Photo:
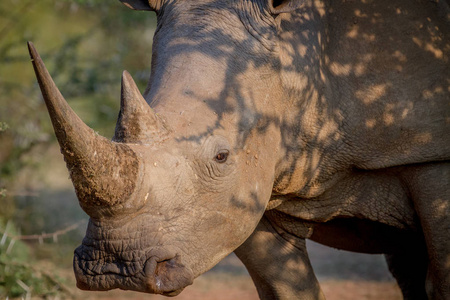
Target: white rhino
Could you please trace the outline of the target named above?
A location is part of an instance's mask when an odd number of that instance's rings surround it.
[[[90,217],[86,237],[75,253],[74,266],[78,287],[89,290],[127,289],[173,296],[234,250],[248,269],[262,299],[324,299],[309,261],[305,245],[306,238],[337,248],[367,253],[384,253],[406,299],[450,299],[450,67],[450,11],[447,1],[367,0],[120,0],[131,8],[156,11],[158,24],[154,39],[151,78],[143,97],[127,72],[123,75],[121,108],[113,141],[98,136],[75,115],[56,88],[32,44],[30,50],[37,76],[81,206]]]

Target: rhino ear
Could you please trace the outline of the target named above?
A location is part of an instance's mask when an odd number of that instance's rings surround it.
[[[299,8],[304,2],[304,0],[268,0],[269,2],[270,10],[272,14],[277,15],[283,13],[288,13],[293,11]]]
[[[159,8],[162,1],[163,0],[118,0],[120,1],[125,5],[130,8],[136,10],[146,10],[150,11],[151,10],[155,11]]]

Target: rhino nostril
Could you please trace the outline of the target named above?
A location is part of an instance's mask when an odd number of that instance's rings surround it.
[[[170,296],[176,295],[182,291],[182,289],[188,285],[192,284],[194,277],[192,271],[181,262],[180,256],[177,255],[173,256],[166,256],[162,259],[154,256],[149,258],[146,262],[144,267],[144,271],[146,278],[147,289],[154,293],[158,293]]]
[[[167,259],[157,263],[155,274],[157,278],[161,276],[168,276],[168,274],[171,274],[173,270],[184,267],[179,261],[176,256],[175,258]]]
[[[156,257],[152,257],[147,260],[144,267],[144,271],[146,276],[153,276],[157,277],[162,275],[163,276],[169,272],[178,268],[183,267],[184,267],[179,261],[178,256],[174,256],[176,257],[170,258],[159,259]]]

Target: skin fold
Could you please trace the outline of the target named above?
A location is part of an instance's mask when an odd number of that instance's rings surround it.
[[[156,11],[158,22],[153,45],[151,77],[143,97],[128,73],[123,73],[121,107],[113,141],[97,135],[76,116],[57,89],[33,45],[29,44],[31,57],[48,110],[81,206],[91,218],[83,244],[75,251],[74,267],[78,287],[88,290],[128,289],[174,296],[233,250],[248,268],[261,299],[324,299],[308,258],[305,242],[307,238],[336,248],[365,253],[385,253],[390,270],[399,284],[405,299],[448,299],[450,295],[450,116],[449,96],[450,12],[446,1],[381,1],[161,0],[121,0],[128,8]]]

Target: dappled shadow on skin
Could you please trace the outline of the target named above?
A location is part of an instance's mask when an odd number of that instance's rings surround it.
[[[279,69],[278,62],[271,57],[259,49],[268,50],[261,45],[260,36],[275,35],[275,28],[259,25],[257,35],[249,34],[236,38],[235,33],[242,34],[243,26],[248,29],[255,24],[241,24],[239,22],[248,23],[249,16],[239,10],[239,4],[232,4],[221,1],[207,1],[207,4],[190,4],[182,5],[176,2],[168,2],[165,6],[164,10],[160,17],[159,29],[154,43],[163,45],[160,50],[156,45],[156,54],[153,67],[153,74],[146,95],[152,106],[156,104],[161,100],[156,94],[168,84],[160,74],[173,67],[173,62],[178,56],[193,53],[198,53],[217,62],[217,66],[212,66],[225,74],[222,82],[216,82],[223,87],[220,92],[210,97],[205,97],[187,86],[184,92],[186,97],[205,102],[217,115],[215,123],[202,133],[181,138],[181,140],[198,140],[213,133],[216,129],[221,128],[224,115],[239,113],[235,116],[239,118],[237,131],[243,134],[243,143],[251,128],[258,122],[267,124],[278,122],[267,113],[255,111],[252,105],[259,100],[247,95],[242,80],[250,68],[263,68],[270,72]],[[173,43],[168,41],[182,38],[183,42]],[[262,10],[262,7],[255,7],[251,9]],[[237,103],[232,103],[228,99],[233,99]],[[262,130],[268,125],[258,127]],[[265,43],[275,44],[272,40]],[[220,22],[217,27],[211,25]],[[239,24],[231,24],[235,20]],[[199,82],[204,78],[198,78]],[[180,68],[180,72],[185,71]]]
[[[213,67],[224,74],[217,83],[220,88],[209,96],[187,86],[183,90],[183,98],[204,103],[216,116],[214,122],[201,132],[176,138],[180,141],[200,141],[219,130],[230,115],[237,121],[238,145],[246,146],[255,136],[268,134],[270,128],[277,128],[281,134],[278,152],[273,155],[277,162],[272,200],[286,196],[297,201],[316,197],[336,183],[336,179],[355,170],[375,170],[406,165],[448,160],[450,151],[449,138],[450,111],[448,105],[450,30],[446,14],[448,7],[446,3],[425,1],[349,1],[307,2],[294,13],[271,15],[264,1],[251,0],[228,3],[215,0],[196,2],[168,1],[160,13],[154,47],[155,51],[151,79],[146,92],[146,100],[157,108],[167,95],[178,96],[162,91],[171,87],[170,80],[194,67],[188,61],[180,62],[178,58],[188,58],[194,54],[214,61]],[[254,200],[255,211],[261,210],[261,199],[253,199],[246,204],[233,198],[232,203],[240,209],[251,209]],[[195,80],[212,82],[210,78],[200,77]],[[272,253],[276,258],[286,253]],[[299,283],[293,279],[287,285]],[[268,82],[276,83],[267,87]]]
[[[232,197],[230,201],[237,209],[249,211],[256,213],[260,211],[264,208],[260,206],[262,205],[261,204],[258,200],[258,196],[254,193],[253,194],[252,192],[251,197],[253,201],[251,202],[246,199],[244,202],[242,199],[237,199],[236,197]]]
[[[321,299],[322,294],[307,255],[306,250],[305,240],[294,236],[279,228],[271,225],[269,219],[264,216],[254,232],[235,252],[247,268],[255,284],[259,294],[262,299],[282,299],[294,296],[304,299]]]
[[[405,164],[448,159],[449,145],[445,141],[449,110],[432,110],[434,106],[446,108],[445,104],[449,79],[448,72],[448,57],[442,54],[437,56],[426,50],[427,46],[449,51],[448,37],[443,34],[448,31],[448,24],[438,20],[440,33],[430,33],[426,27],[436,26],[428,24],[427,17],[420,15],[432,12],[435,18],[439,8],[433,4],[420,1],[415,7],[406,1],[367,3],[334,1],[325,6],[312,7],[295,16],[286,16],[280,23],[286,28],[299,28],[293,38],[285,40],[285,52],[290,54],[283,65],[283,73],[294,97],[302,100],[291,103],[291,112],[283,123],[283,146],[289,150],[285,161],[279,163],[285,171],[278,179],[279,184],[290,185],[294,176],[301,175],[292,171],[300,166],[304,176],[323,182],[341,169],[343,165],[366,169],[374,169]],[[410,35],[403,35],[402,30],[410,30]]]
[[[187,87],[185,92],[189,98],[204,102],[218,115],[215,123],[204,132],[181,138],[187,140],[200,140],[222,126],[223,116],[230,112],[237,118],[242,146],[253,129],[262,134],[271,125],[281,129],[284,158],[278,164],[279,173],[276,179],[276,190],[284,193],[284,186],[291,184],[294,175],[323,182],[341,169],[352,165],[359,168],[370,169],[447,159],[448,144],[441,141],[449,134],[442,130],[448,122],[449,111],[432,109],[444,103],[449,81],[448,70],[448,25],[443,18],[438,19],[441,4],[420,1],[412,5],[406,0],[386,3],[333,1],[324,5],[319,2],[306,5],[295,14],[283,14],[277,17],[281,27],[277,30],[272,22],[264,22],[265,8],[261,1],[247,1],[243,4],[226,4],[219,0],[196,4],[169,1],[160,17],[155,43],[156,55],[147,98],[154,106],[161,100],[156,93],[169,85],[160,74],[185,70],[172,66],[173,58],[190,53],[198,53],[215,60],[224,69],[225,75],[220,94],[208,98]],[[281,73],[284,94],[280,103],[272,104],[283,113],[261,109],[255,110],[263,100],[245,92],[247,85],[260,83],[241,79],[251,68],[256,72]],[[240,20],[247,31],[247,36],[235,38],[236,25],[225,23],[213,26],[212,18],[234,20],[232,16]],[[164,43],[182,36],[184,42]],[[159,39],[165,48],[158,51]],[[304,193],[310,188],[305,181]]]

